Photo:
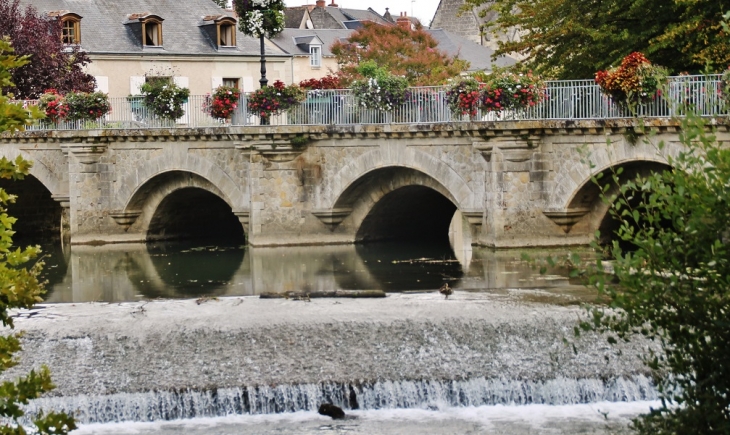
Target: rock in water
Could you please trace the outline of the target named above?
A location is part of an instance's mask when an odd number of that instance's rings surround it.
[[[317,412],[322,415],[329,416],[334,419],[344,419],[345,415],[344,411],[340,408],[336,406],[331,404],[325,403],[326,404],[321,404]]]

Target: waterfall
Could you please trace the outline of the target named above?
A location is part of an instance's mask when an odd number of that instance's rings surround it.
[[[128,421],[146,422],[201,417],[212,417],[239,414],[266,414],[301,411],[315,411],[320,403],[329,402],[346,409],[382,409],[405,408],[438,409],[444,407],[457,407],[491,405],[522,405],[533,404],[566,405],[606,401],[621,402],[657,399],[657,392],[650,379],[642,375],[607,380],[558,378],[542,381],[478,378],[467,380],[415,380],[285,385],[224,388],[205,390],[191,389],[103,395],[84,395],[35,399],[26,409],[32,416],[41,409],[71,412],[82,424]]]

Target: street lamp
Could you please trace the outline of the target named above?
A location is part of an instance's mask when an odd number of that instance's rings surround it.
[[[234,0],[235,9],[239,17],[239,29],[246,35],[260,39],[261,71],[260,87],[262,88],[267,86],[268,81],[266,77],[265,52],[265,38],[271,38],[279,34],[284,28],[285,19],[284,12],[284,4],[283,0]]]

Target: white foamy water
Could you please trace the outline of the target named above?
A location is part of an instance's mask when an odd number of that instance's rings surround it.
[[[514,406],[504,405],[469,407],[445,407],[433,410],[415,409],[395,409],[356,411],[347,412],[356,419],[335,421],[311,411],[268,415],[241,415],[145,423],[115,423],[82,425],[73,435],[144,435],[148,434],[221,435],[247,434],[258,435],[304,435],[327,434],[368,435],[402,435],[504,434],[517,435],[540,434],[582,434],[601,435],[629,433],[630,419],[661,405],[656,401],[636,401],[632,402],[602,402],[574,405],[534,405]]]

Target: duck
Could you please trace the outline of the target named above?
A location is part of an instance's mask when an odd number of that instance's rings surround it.
[[[452,293],[453,295],[453,290],[449,285],[448,283],[444,283],[439,289],[439,293],[445,295],[445,299],[449,299],[448,298]]]

